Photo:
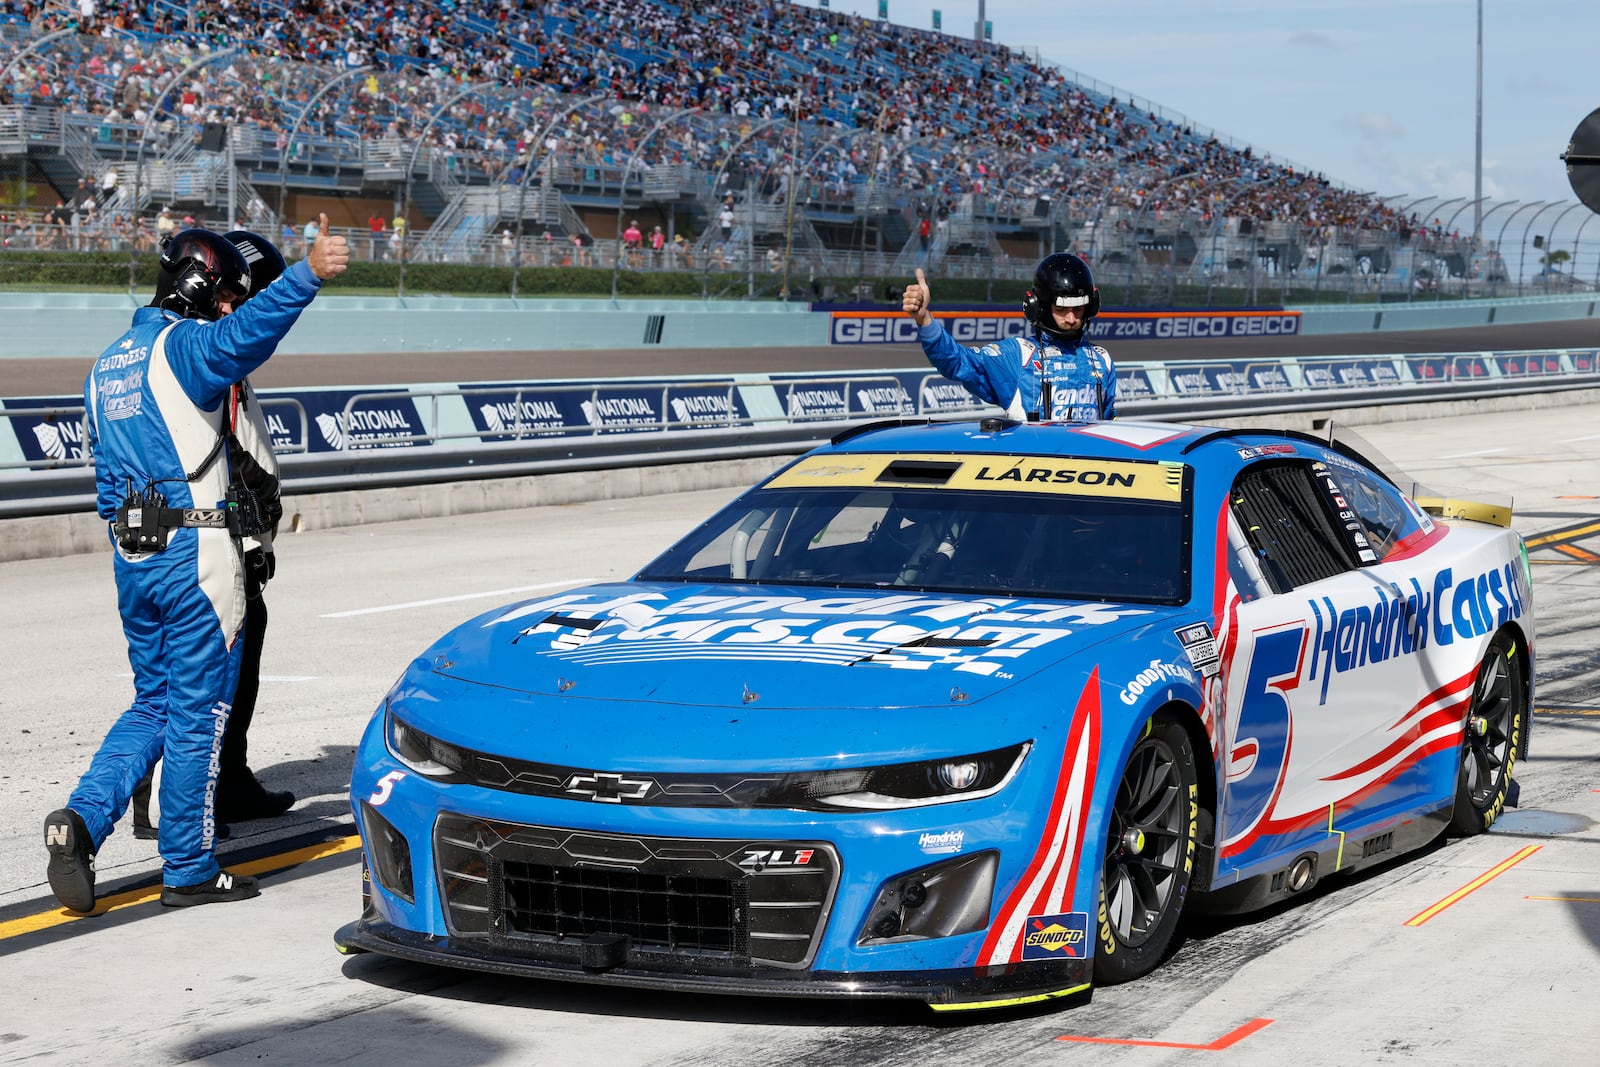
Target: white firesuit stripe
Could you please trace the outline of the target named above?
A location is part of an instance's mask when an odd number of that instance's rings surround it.
[[[275,477],[279,475],[278,461],[271,445],[271,434],[261,409],[260,402],[251,384],[246,380],[241,387],[242,395],[239,406],[235,429],[235,435],[241,447],[268,473]],[[244,546],[246,550],[258,546],[268,550],[272,550],[272,535],[270,531],[265,531],[254,538],[247,538]],[[228,407],[231,401],[225,401],[223,406]]]
[[[226,415],[226,402],[213,413],[202,412],[188,396],[174,374],[166,354],[166,340],[172,325],[161,331],[153,347],[149,369],[148,386],[183,471],[191,472],[198,468],[216,444],[221,421]],[[245,605],[242,561],[238,547],[225,529],[198,528],[197,574],[195,580],[213,606],[226,644],[231,646],[242,625]],[[228,478],[228,461],[224,449],[189,488],[195,507],[206,508],[219,506],[224,500]]]

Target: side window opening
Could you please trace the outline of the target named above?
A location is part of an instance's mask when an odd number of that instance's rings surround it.
[[[1400,491],[1364,472],[1339,467],[1331,472],[1354,511],[1375,556],[1375,562],[1380,562],[1413,535],[1421,532],[1421,524],[1405,503]]]
[[[1326,501],[1301,462],[1256,464],[1239,476],[1230,495],[1230,504],[1264,575],[1277,594],[1354,569],[1358,564],[1349,546],[1334,525]]]

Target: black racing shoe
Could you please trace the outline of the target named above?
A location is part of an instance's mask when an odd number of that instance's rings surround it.
[[[95,905],[95,873],[89,833],[82,818],[69,807],[53,811],[45,820],[45,843],[50,856],[47,875],[52,892],[64,907],[81,912],[91,912]]]
[[[178,887],[163,885],[160,902],[163,906],[174,907],[196,906],[205,904],[249,899],[259,895],[260,890],[257,879],[251,876],[238,875],[223,869],[212,880],[195,885]]]
[[[220,820],[239,822],[277,817],[285,813],[294,803],[297,797],[290,791],[268,791],[252,778],[247,786],[236,790],[220,790],[215,808],[216,817]]]

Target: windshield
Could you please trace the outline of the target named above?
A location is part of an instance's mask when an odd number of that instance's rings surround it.
[[[1185,468],[1166,464],[1089,464],[1085,461],[1008,457],[947,457],[918,466],[901,456],[861,467],[842,467],[833,455],[831,467],[798,465],[738,499],[640,572],[640,579],[904,589],[990,595],[1024,595],[1087,600],[1181,603],[1189,596],[1190,552]],[[1060,470],[1070,462],[1089,484],[1078,493],[1043,481],[1001,476],[1041,469]],[[1109,466],[1145,469],[1136,487],[1106,493],[1093,476]],[[883,485],[907,480],[936,481],[938,485]]]

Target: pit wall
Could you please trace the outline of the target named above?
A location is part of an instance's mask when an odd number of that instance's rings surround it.
[[[798,303],[721,301],[512,300],[503,298],[359,297],[330,295],[311,306],[279,351],[304,354],[385,352],[607,349],[649,345],[671,348],[819,346],[840,341],[839,315]],[[1290,307],[1299,332],[1311,336],[1596,318],[1597,298],[1584,294],[1574,297],[1529,297],[1464,302]],[[72,293],[0,293],[0,359],[42,357],[85,358],[127,327],[131,311],[144,296]],[[1169,317],[1195,319],[1227,313],[1184,310]],[[1173,337],[1174,358],[1182,358],[1182,337]],[[1160,318],[1160,313],[1138,312],[1128,318]],[[1107,309],[1107,326],[1120,313]]]

